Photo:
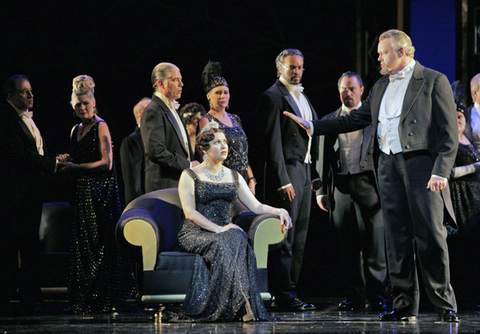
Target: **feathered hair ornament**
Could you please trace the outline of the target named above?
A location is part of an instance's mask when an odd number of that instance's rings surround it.
[[[214,88],[220,86],[224,86],[228,87],[228,83],[227,83],[226,79],[221,76],[221,63],[209,61],[205,67],[202,73],[202,80],[204,87],[206,93],[210,92]]]

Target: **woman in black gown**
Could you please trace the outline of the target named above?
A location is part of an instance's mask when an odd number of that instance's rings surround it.
[[[229,154],[224,163],[225,166],[238,172],[245,179],[250,190],[255,194],[256,180],[249,163],[248,154],[248,143],[246,135],[242,127],[241,121],[238,115],[232,114],[226,111],[229,105],[230,93],[228,84],[225,78],[221,76],[221,67],[220,63],[210,61],[205,67],[202,76],[204,87],[206,93],[210,108],[205,117],[200,120],[199,126],[201,131],[209,122],[214,121],[218,123],[220,128],[225,132],[229,147]]]
[[[71,248],[69,297],[72,311],[78,313],[108,312],[115,308],[124,299],[135,296],[136,288],[133,274],[128,255],[119,249],[115,239],[115,226],[121,213],[121,209],[117,181],[114,167],[111,136],[107,124],[96,114],[93,79],[85,74],[73,79],[72,105],[75,114],[82,122],[74,126],[71,132],[70,162],[64,162],[64,169],[70,171],[75,182],[75,191],[71,205],[73,216]]]
[[[480,216],[480,154],[465,135],[464,132],[466,124],[465,110],[463,105],[458,105],[457,110],[458,130],[459,146],[457,154],[450,184],[451,188],[452,198],[455,214],[460,233],[468,233],[472,218]]]
[[[465,107],[460,103],[457,107],[458,135],[459,145],[454,167],[450,180],[451,196],[458,228],[455,234],[448,236],[451,267],[451,281],[455,288],[457,298],[459,303],[471,303],[480,300],[478,273],[480,266],[477,254],[480,250],[479,244],[480,232],[480,155],[471,142],[464,134],[466,124]]]
[[[223,166],[222,162],[226,159],[229,150],[224,132],[215,123],[205,127],[203,132],[197,137],[197,144],[205,155],[206,159],[199,165],[183,172],[179,182],[179,194],[186,220],[179,234],[180,247],[189,252],[199,254],[197,258],[191,287],[183,304],[183,320],[196,322],[233,321],[240,319],[244,321],[259,320],[269,320],[259,292],[256,279],[256,259],[245,232],[238,226],[231,222],[233,203],[237,198],[250,210],[255,214],[267,213],[279,215],[282,222],[282,228],[287,229],[291,227],[291,218],[286,210],[275,208],[259,203],[248,188],[246,182],[237,172]]]

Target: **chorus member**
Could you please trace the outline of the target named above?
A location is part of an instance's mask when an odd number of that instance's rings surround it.
[[[330,213],[330,219],[338,233],[341,258],[341,277],[346,295],[346,300],[338,305],[339,309],[358,310],[367,307],[374,309],[381,309],[387,305],[384,293],[387,281],[387,276],[383,220],[382,216],[374,166],[373,147],[367,145],[373,130],[371,124],[362,130],[343,134],[334,134],[326,135],[320,142],[319,151],[323,158],[319,160],[317,169],[323,185],[317,192],[317,203],[321,209]],[[362,105],[362,97],[364,90],[362,78],[356,72],[344,72],[339,79],[337,85],[342,106],[321,119],[328,119],[348,115],[352,110],[357,109]]]
[[[38,280],[40,259],[39,228],[41,219],[43,195],[46,184],[46,175],[55,173],[56,167],[56,158],[48,156],[44,140],[33,119],[32,109],[34,102],[34,97],[30,81],[25,75],[13,75],[7,79],[4,88],[6,103],[1,109],[0,116],[0,246],[0,270],[3,282],[0,286],[0,315],[7,315],[14,312],[10,300],[18,298],[23,312],[29,314],[37,312],[42,298]]]
[[[151,79],[153,88],[155,91],[152,97],[152,101],[145,109],[141,119],[142,138],[144,145],[146,158],[145,165],[145,188],[146,192],[178,186],[178,181],[182,171],[198,164],[194,157],[189,138],[184,125],[177,111],[179,104],[176,100],[181,97],[183,88],[182,76],[178,67],[170,63],[163,62],[156,65],[152,72]]]
[[[239,173],[222,165],[229,152],[228,142],[223,131],[217,128],[207,125],[197,139],[197,144],[206,157],[200,165],[183,172],[179,182],[179,195],[186,220],[178,238],[180,247],[187,252],[198,254],[190,288],[183,305],[184,321],[207,322],[241,320],[245,322],[255,320],[269,320],[258,287],[256,273],[257,268],[255,255],[249,243],[247,234],[238,226],[232,223],[233,202],[238,199],[254,214],[271,214],[278,215],[282,223],[282,229],[291,228],[291,218],[286,210],[271,207],[258,202]]]
[[[269,289],[277,304],[285,310],[299,311],[312,310],[314,306],[303,302],[297,297],[296,286],[298,282],[302,264],[309,222],[312,196],[311,183],[311,165],[316,163],[318,156],[318,138],[311,138],[293,122],[282,115],[282,111],[287,110],[308,121],[317,119],[316,113],[303,90],[301,82],[304,71],[304,56],[298,49],[285,49],[275,59],[278,80],[267,90],[262,94],[256,109],[256,117],[258,128],[258,132],[263,134],[263,140],[258,143],[258,148],[264,158],[265,174],[264,190],[266,203],[283,207],[290,212],[294,226],[289,232],[286,240],[281,247],[269,253],[268,267]]]
[[[186,126],[187,131],[193,151],[195,156],[195,160],[201,160],[201,156],[197,149],[196,144],[196,136],[200,133],[199,122],[205,115],[206,111],[203,105],[198,103],[192,102],[187,104],[181,108],[179,114],[183,121]]]
[[[449,259],[446,238],[448,233],[444,223],[453,213],[448,181],[455,159],[458,147],[457,123],[454,111],[455,105],[452,90],[445,75],[423,66],[414,59],[414,48],[409,36],[398,30],[389,30],[380,35],[378,46],[378,58],[383,76],[373,86],[366,101],[360,107],[349,114],[338,118],[308,122],[290,113],[284,113],[296,121],[311,134],[320,135],[350,132],[362,129],[372,124],[374,128],[367,144],[379,148],[378,178],[385,232],[390,281],[394,299],[392,312],[381,314],[380,321],[402,321],[417,318],[419,307],[419,292],[418,275],[422,275],[427,294],[437,313],[440,321],[458,322],[456,298],[450,282]]]
[[[253,172],[249,164],[248,155],[248,143],[246,135],[242,127],[240,118],[236,115],[225,111],[229,108],[230,92],[228,84],[225,78],[221,76],[221,64],[217,62],[213,62],[209,61],[205,67],[202,74],[203,83],[210,109],[203,119],[200,120],[200,129],[202,129],[211,121],[217,122],[226,134],[228,142],[230,148],[229,155],[224,163],[226,167],[230,168],[239,172],[242,177],[246,180],[250,190],[255,194],[256,180],[254,177]]]
[[[480,154],[465,134],[467,125],[466,116],[467,112],[463,104],[457,104],[457,111],[458,133],[459,146],[452,175],[450,179],[450,183],[453,206],[457,221],[458,229],[449,235],[449,241],[451,264],[451,269],[452,281],[458,286],[457,291],[457,296],[460,302],[475,302],[479,295],[478,288],[478,279],[477,275],[478,269],[478,261],[472,259],[470,254],[475,254],[478,250],[478,246],[480,210]],[[477,269],[477,270],[465,270],[466,268]]]
[[[136,127],[133,133],[123,139],[120,149],[120,155],[121,167],[125,191],[125,204],[129,203],[134,199],[145,193],[145,178],[144,174],[145,164],[144,149],[141,134],[140,121],[144,110],[151,101],[148,97],[142,99],[134,106],[133,111],[137,126]]]
[[[463,105],[458,105],[457,110],[458,134],[459,145],[451,180],[451,188],[454,211],[456,216],[459,233],[466,233],[469,227],[470,222],[475,216],[480,215],[480,154],[465,134],[466,124],[466,111]]]
[[[471,97],[472,95],[473,105],[468,108],[465,113],[466,120],[465,135],[472,143],[477,150],[480,151],[480,73],[472,78],[470,83]]]
[[[74,196],[71,204],[73,220],[71,232],[70,271],[69,297],[71,310],[76,313],[92,313],[109,312],[116,308],[125,298],[135,297],[136,289],[132,268],[128,255],[120,249],[115,239],[115,226],[121,214],[121,206],[115,170],[111,137],[108,126],[104,120],[97,115],[96,102],[94,91],[95,83],[89,75],[80,75],[73,79],[71,104],[75,114],[81,122],[72,128],[70,142],[70,162],[63,162],[65,170],[71,173],[75,186]]]

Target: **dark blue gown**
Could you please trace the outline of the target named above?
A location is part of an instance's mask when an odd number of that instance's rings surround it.
[[[255,254],[249,244],[247,235],[243,230],[233,229],[219,233],[214,233],[203,229],[191,221],[186,220],[182,229],[179,234],[179,243],[181,248],[188,252],[198,254],[195,265],[191,288],[187,295],[183,305],[183,312],[187,317],[183,320],[196,322],[233,321],[237,320],[237,314],[249,299],[252,309],[257,320],[269,320],[268,316],[258,289],[256,273],[257,269]],[[233,203],[238,197],[238,174],[234,172],[234,183],[218,183],[201,181],[191,169],[186,170],[195,181],[195,196],[196,210],[211,221],[221,226],[231,223]]]

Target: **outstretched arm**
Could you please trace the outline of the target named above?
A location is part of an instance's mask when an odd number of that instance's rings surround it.
[[[287,111],[283,111],[283,114],[288,117],[290,118],[298,124],[304,129],[306,130],[308,135],[311,135],[311,129],[310,122],[309,122],[298,116],[294,114]]]

